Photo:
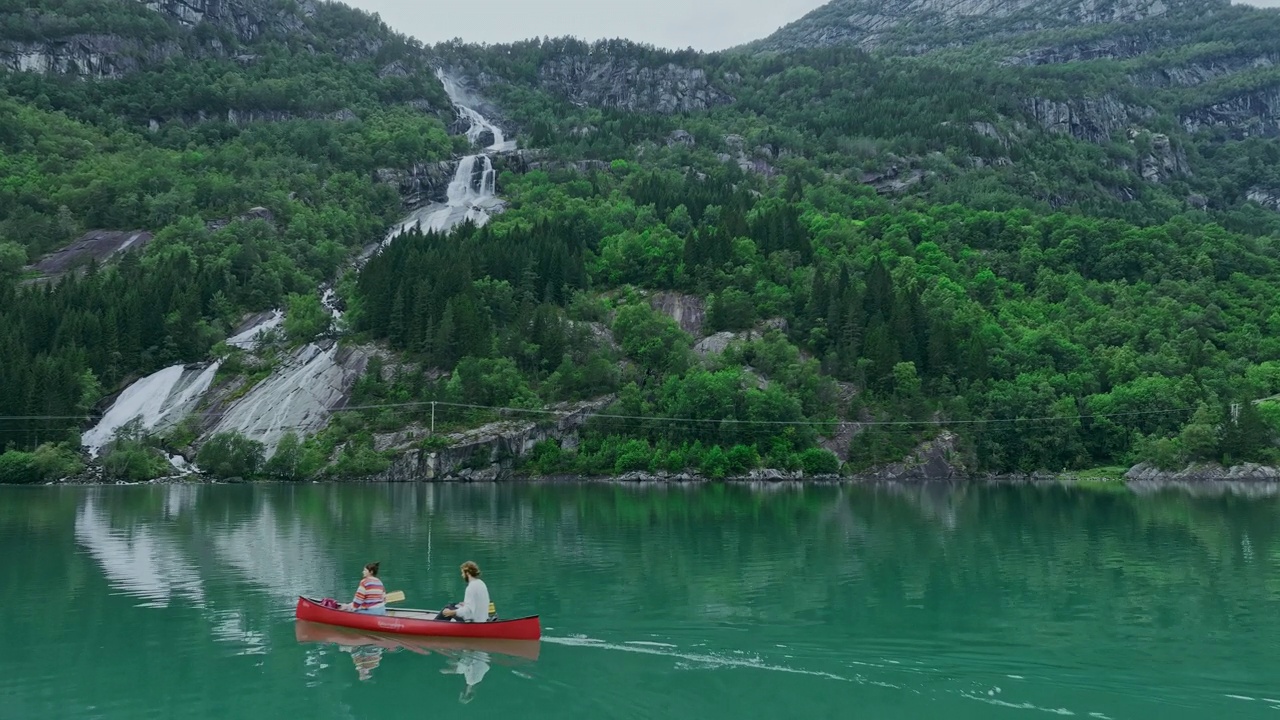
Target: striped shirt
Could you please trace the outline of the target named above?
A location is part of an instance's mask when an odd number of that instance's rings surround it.
[[[381,580],[373,576],[362,578],[352,603],[353,610],[367,610],[385,605],[385,589]]]

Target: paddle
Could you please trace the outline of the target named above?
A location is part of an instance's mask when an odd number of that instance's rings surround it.
[[[403,602],[406,598],[404,591],[395,591],[385,595],[385,603],[390,603]]]

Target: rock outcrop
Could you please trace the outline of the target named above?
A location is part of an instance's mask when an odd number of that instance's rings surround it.
[[[1000,65],[1030,67],[1063,64],[1071,62],[1098,60],[1123,60],[1133,58],[1170,45],[1180,39],[1168,30],[1153,30],[1129,32],[1107,37],[1034,48],[1007,57],[1000,61]]]
[[[1280,468],[1249,463],[1228,468],[1216,463],[1194,464],[1178,471],[1166,471],[1147,463],[1143,463],[1132,468],[1125,475],[1126,480],[1132,482],[1152,482],[1165,483],[1188,482],[1280,482]]]
[[[1256,90],[1240,93],[1214,104],[1184,113],[1180,119],[1183,127],[1189,134],[1206,130],[1221,129],[1234,139],[1241,139],[1258,136],[1272,136],[1280,134],[1280,85],[1270,85]]]
[[[377,438],[379,449],[401,450],[400,454],[387,470],[370,479],[377,481],[394,482],[453,480],[470,481],[493,481],[509,474],[516,460],[533,450],[538,443],[549,440],[557,441],[565,449],[577,448],[578,432],[593,415],[608,407],[615,398],[609,396],[584,402],[568,404],[553,409],[553,419],[536,422],[522,418],[495,422],[473,430],[441,436],[438,449],[425,449],[422,442],[427,437],[424,430]]]
[[[1275,53],[1247,54],[1201,59],[1177,66],[1154,68],[1130,74],[1130,80],[1135,84],[1146,87],[1166,88],[1171,87],[1191,87],[1201,85],[1228,76],[1250,70],[1269,69],[1280,63],[1280,54]]]
[[[835,0],[750,47],[757,50],[782,51],[800,48],[851,45],[869,50],[887,48],[908,52],[926,52],[933,49],[1060,27],[1130,23],[1173,16],[1197,15],[1230,8],[1230,0]]]
[[[66,247],[42,258],[28,269],[39,274],[40,280],[52,279],[93,262],[100,263],[120,253],[143,248],[150,242],[153,236],[150,232],[140,230],[128,231],[91,230]]]
[[[305,30],[305,19],[316,14],[316,4],[310,0],[288,0],[284,2],[269,3],[258,0],[148,0],[144,3],[148,8],[175,19],[181,25],[191,27],[206,22],[231,31],[242,41],[249,42],[267,33],[284,34],[297,34]]]
[[[1130,129],[1129,136],[1132,144],[1145,146],[1145,151],[1141,153],[1134,168],[1147,182],[1162,183],[1176,177],[1190,175],[1191,173],[1185,150],[1181,145],[1175,145],[1167,135],[1158,133],[1147,133]]]
[[[670,317],[686,332],[696,338],[703,338],[703,328],[706,318],[706,301],[701,297],[674,292],[660,292],[652,295],[649,299],[652,308]]]
[[[143,6],[169,19],[173,31],[156,38],[154,27],[136,37],[125,31],[56,35],[69,18],[74,26],[85,10],[70,7],[31,13],[37,24],[45,21],[47,38],[38,41],[0,40],[0,70],[21,71],[100,78],[116,78],[181,54],[203,57],[232,57],[243,65],[257,61],[257,55],[235,51],[233,45],[252,43],[266,37],[316,38],[308,25],[319,9],[313,0],[144,0]],[[385,38],[358,30],[348,36],[339,37],[333,52],[349,61],[375,56],[384,44]],[[200,36],[192,32],[197,26],[211,26],[220,31]],[[385,71],[395,73],[397,68],[388,66]],[[57,16],[61,12],[69,13],[67,18]],[[399,71],[407,71],[402,62]]]
[[[893,164],[882,170],[861,173],[856,180],[860,183],[869,186],[875,189],[877,193],[884,195],[898,194],[904,192],[921,183],[929,174],[925,171],[918,168],[904,167],[898,164]]]
[[[1274,211],[1280,212],[1280,189],[1256,186],[1249,189],[1246,194],[1246,199]]]
[[[1023,102],[1024,107],[1037,123],[1050,133],[1065,134],[1077,139],[1099,144],[1109,142],[1116,133],[1126,129],[1135,122],[1152,116],[1155,112],[1148,108],[1135,108],[1127,105],[1110,94],[1094,98],[1082,98],[1063,101],[1044,98],[1031,98]]]
[[[251,388],[240,385],[224,385],[213,390],[202,412],[202,440],[222,432],[233,432],[263,443],[269,458],[285,434],[294,433],[303,436],[316,433],[325,427],[334,411],[345,407],[355,383],[364,373],[370,358],[377,350],[364,346],[341,347],[331,338],[310,343],[282,357],[269,375]]]
[[[539,69],[538,82],[542,88],[557,94],[577,105],[630,111],[669,114],[701,111],[732,103],[735,99],[715,86],[704,70],[670,63],[654,67],[610,57],[568,55],[549,60]]]
[[[520,149],[514,152],[501,154],[494,158],[494,166],[500,172],[506,169],[520,174],[537,171],[551,172],[560,171],[568,171],[586,174],[599,171],[608,171],[611,167],[609,161],[599,160],[567,160],[550,158],[545,150],[533,149]]]
[[[457,170],[458,161],[451,160],[429,163],[419,163],[405,170],[391,169],[381,169],[374,172],[374,179],[378,182],[394,186],[399,193],[406,209],[411,210],[417,209],[435,202],[444,202],[447,197],[447,189]]]
[[[181,46],[175,41],[145,42],[108,34],[81,34],[40,42],[0,41],[0,70],[69,75],[89,78],[114,79],[135,71],[146,65],[159,63],[182,52]]]
[[[884,481],[902,481],[945,480],[965,477],[967,473],[958,448],[959,437],[949,432],[944,432],[932,440],[923,443],[901,462],[888,465],[862,474],[865,479]]]
[[[750,156],[746,151],[746,141],[741,135],[731,134],[723,137],[722,141],[728,151],[717,155],[721,162],[729,164],[735,164],[744,171],[770,177],[775,176],[778,172],[770,161],[779,157],[788,155],[785,151],[780,152],[771,147],[759,146],[754,149]]]
[[[220,230],[235,222],[251,222],[257,220],[265,222],[274,226],[275,224],[275,218],[274,214],[270,209],[263,207],[254,207],[247,211],[232,218],[222,218],[211,220],[206,222],[206,228],[212,232]]]

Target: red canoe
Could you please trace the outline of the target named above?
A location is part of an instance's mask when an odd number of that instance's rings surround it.
[[[377,647],[390,651],[404,650],[423,655],[437,654],[450,655],[465,651],[486,652],[500,664],[513,664],[502,662],[505,657],[518,664],[523,661],[537,661],[540,651],[540,641],[483,639],[452,637],[427,637],[374,633],[298,620],[294,625],[297,642],[329,644],[351,647]]]
[[[433,611],[406,609],[389,609],[386,616],[376,616],[326,608],[318,601],[300,596],[296,608],[296,618],[300,620],[375,632],[436,637],[514,640],[540,640],[541,631],[539,616],[482,623],[469,623],[437,620],[437,613]]]

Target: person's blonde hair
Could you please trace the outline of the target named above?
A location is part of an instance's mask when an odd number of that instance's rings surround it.
[[[480,578],[481,572],[477,564],[471,561],[466,561],[460,566],[461,571],[471,577]]]

